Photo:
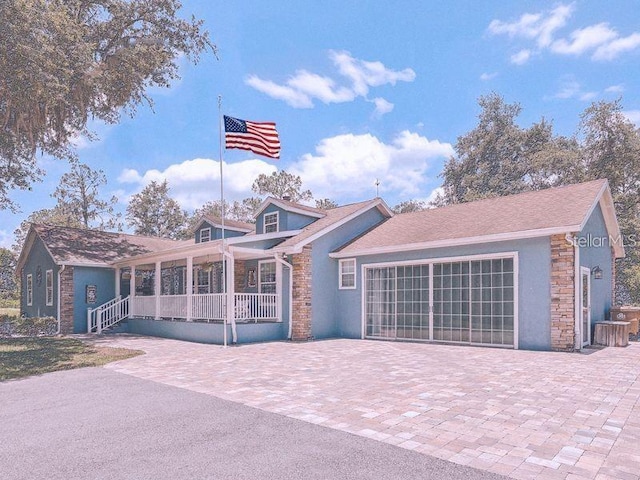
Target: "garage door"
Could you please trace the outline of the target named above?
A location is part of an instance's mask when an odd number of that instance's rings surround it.
[[[390,265],[365,267],[365,335],[370,338],[379,338],[409,340],[423,340],[501,346],[514,346],[515,314],[515,292],[514,257],[504,257],[450,262],[439,262],[405,265]]]

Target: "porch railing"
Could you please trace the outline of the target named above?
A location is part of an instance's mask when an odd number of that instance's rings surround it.
[[[239,323],[266,321],[276,321],[280,319],[279,295],[275,294],[238,293],[234,295],[234,319]],[[188,319],[188,295],[161,295],[157,304],[155,296],[134,296],[131,302],[131,316],[158,318]],[[191,299],[191,320],[222,321],[226,318],[227,304],[227,294],[192,294]],[[156,305],[160,306],[156,316]]]
[[[119,296],[112,300],[94,309],[88,309],[87,314],[87,333],[100,333],[105,329],[110,327],[118,323],[129,316],[130,310],[130,306],[129,297],[122,298]]]

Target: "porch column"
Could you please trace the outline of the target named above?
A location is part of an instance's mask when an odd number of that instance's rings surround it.
[[[158,320],[160,319],[160,309],[161,303],[160,305],[161,283],[161,261],[157,261],[155,264],[154,285],[155,303],[155,319]]]
[[[120,267],[116,267],[115,272],[115,297],[119,297],[121,295],[120,288],[120,279],[121,271]]]
[[[192,305],[193,283],[193,256],[188,256],[186,260],[186,282],[185,291],[186,289],[187,302],[186,321],[192,321]]]
[[[129,299],[131,300],[133,299],[135,295],[136,281],[136,269],[135,265],[131,265],[130,270],[130,276],[131,274],[130,281],[130,290],[129,294],[131,298]]]
[[[235,275],[234,270],[234,258],[232,253],[225,253],[224,261],[226,262],[226,281],[227,303],[227,322],[229,322],[231,326],[232,338],[232,343],[237,343],[237,335],[235,319],[235,307],[234,296],[235,292],[234,283],[234,279]]]

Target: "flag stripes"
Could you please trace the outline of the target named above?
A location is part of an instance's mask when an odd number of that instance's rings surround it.
[[[228,149],[236,148],[251,151],[256,154],[272,158],[279,158],[280,150],[280,142],[275,123],[271,122],[255,122],[224,116],[225,132],[225,147]]]

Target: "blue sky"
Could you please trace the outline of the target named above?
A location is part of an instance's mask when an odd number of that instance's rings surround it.
[[[283,169],[299,175],[316,198],[330,198],[341,204],[375,197],[375,179],[380,181],[380,195],[392,206],[406,199],[428,199],[441,182],[438,176],[457,139],[477,124],[478,97],[495,91],[509,102],[519,102],[524,110],[518,120],[524,127],[544,117],[553,122],[556,133],[573,135],[581,112],[594,101],[621,98],[627,116],[640,126],[640,12],[636,1],[514,2],[481,2],[472,0],[383,2],[379,1],[267,2],[255,0],[216,2],[205,0],[183,0],[183,14],[201,17],[219,49],[219,60],[207,53],[197,65],[182,63],[181,78],[170,90],[153,89],[154,110],[142,105],[133,119],[124,115],[119,125],[91,125],[100,139],[91,143],[79,138],[78,150],[81,161],[107,174],[104,196],[117,194],[123,212],[129,198],[152,180],[168,179],[172,195],[189,211],[219,196],[219,136],[218,95],[222,96],[222,113],[244,119],[276,122],[282,145],[281,160],[262,158],[240,150],[224,151],[226,198],[232,200],[251,196],[250,186],[257,175]],[[14,192],[11,197],[21,205],[21,214],[0,210],[0,247],[13,243],[13,231],[31,211],[54,206],[51,194],[69,165],[55,159],[41,158],[48,175],[29,192]]]

